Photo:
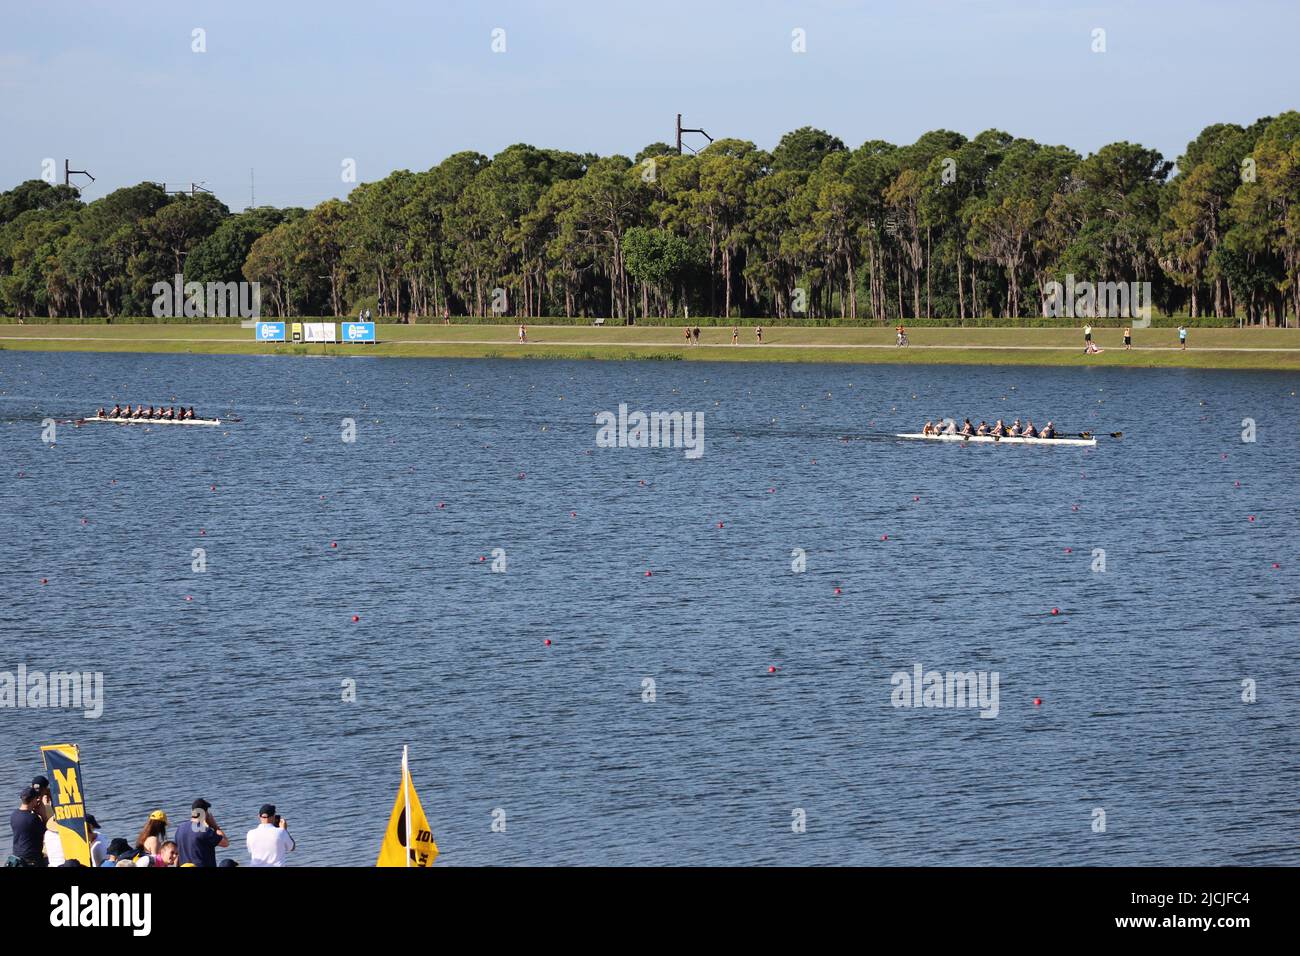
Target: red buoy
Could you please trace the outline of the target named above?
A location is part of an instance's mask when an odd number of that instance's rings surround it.
[[[1280,569],[1280,564],[1276,562],[1272,564],[1272,569]]]
[[[1249,517],[1248,515],[1248,520],[1253,523],[1256,519],[1254,515],[1250,515]]]
[[[722,528],[724,527],[724,523],[720,521],[719,521],[717,525],[718,528]]]
[[[193,600],[192,596],[190,595],[186,595],[185,597],[185,601],[190,602]]]
[[[1064,549],[1064,553],[1068,554],[1072,554],[1072,549],[1068,547]]]
[[[437,505],[438,509],[442,509],[445,507],[445,503],[440,501]]]
[[[1034,701],[1034,705],[1036,706],[1040,706],[1042,702],[1041,703],[1041,698],[1035,696]]]
[[[771,487],[768,489],[769,493],[775,493],[775,487]]]
[[[544,645],[547,646],[551,646],[552,643],[550,638],[544,640]]]
[[[646,570],[644,576],[648,577],[652,576],[652,572],[650,570]]]
[[[333,548],[337,548],[337,542],[332,541],[330,547]]]
[[[1053,607],[1051,610],[1051,614],[1055,616],[1055,615],[1059,615],[1060,611],[1059,612],[1059,608]]]
[[[881,541],[885,541],[889,539],[887,534],[882,534],[880,538]]]
[[[46,578],[42,578],[40,582],[43,586],[48,584],[48,579]]]
[[[839,587],[835,587],[834,590],[834,595],[838,595],[842,594],[841,588]]]
[[[768,673],[775,673],[778,669],[774,666],[769,666],[768,671]]]
[[[576,518],[577,514],[575,510],[574,512],[571,512],[571,518]]]
[[[351,618],[352,622],[354,623],[359,622],[360,619],[359,616],[354,614]]]

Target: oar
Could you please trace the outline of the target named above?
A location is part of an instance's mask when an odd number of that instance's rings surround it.
[[[1089,432],[1084,432],[1082,433],[1070,433],[1067,437],[1074,437],[1086,439],[1090,439],[1098,436],[1096,434]],[[1107,434],[1112,438],[1119,439],[1123,437],[1123,432],[1111,432]]]

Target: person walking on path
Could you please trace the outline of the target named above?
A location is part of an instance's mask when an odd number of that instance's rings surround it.
[[[1188,331],[1185,325],[1180,325],[1178,329],[1180,347],[1182,350],[1186,350],[1187,331]]]

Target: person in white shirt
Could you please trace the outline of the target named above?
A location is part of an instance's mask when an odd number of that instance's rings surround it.
[[[58,824],[55,818],[51,817],[46,823],[46,830],[43,844],[49,867],[60,867],[66,860],[60,837]]]
[[[283,866],[288,853],[295,849],[296,845],[287,829],[287,821],[276,813],[276,807],[270,803],[262,806],[259,812],[259,825],[247,833],[246,841],[250,859],[250,865],[256,867]]]

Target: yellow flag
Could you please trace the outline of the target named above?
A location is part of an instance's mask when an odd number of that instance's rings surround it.
[[[418,799],[408,767],[406,748],[404,748],[402,764],[402,781],[389,821],[376,865],[382,867],[430,867],[438,856],[439,850],[433,839],[427,820]]]
[[[77,860],[87,867],[92,865],[90,849],[91,845],[90,829],[85,819],[85,805],[80,779],[81,764],[77,744],[57,744],[40,747],[45,768],[53,782],[51,790],[54,818],[58,826],[57,831],[66,859]]]

